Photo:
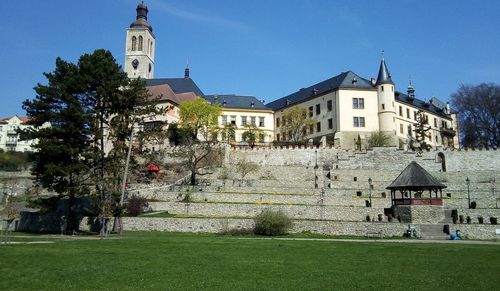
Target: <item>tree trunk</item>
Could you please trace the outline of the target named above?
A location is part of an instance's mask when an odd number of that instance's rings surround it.
[[[70,192],[68,204],[67,220],[66,233],[72,234],[77,231],[78,231],[79,226],[77,224],[77,220],[75,216],[76,198],[74,194]]]
[[[196,172],[191,172],[190,183],[190,185],[194,186],[195,184],[196,186]]]

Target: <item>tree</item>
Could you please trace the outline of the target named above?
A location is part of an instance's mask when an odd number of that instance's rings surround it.
[[[227,123],[223,128],[221,128],[222,137],[222,141],[227,143],[229,144],[235,141],[235,135],[237,127],[235,124],[231,123]]]
[[[35,88],[36,96],[34,100],[26,100],[22,105],[31,119],[29,123],[35,127],[21,131],[21,139],[39,139],[35,147],[33,173],[37,184],[56,192],[62,197],[69,197],[67,231],[79,230],[74,215],[75,199],[79,196],[88,196],[92,193],[101,207],[100,211],[102,218],[114,210],[109,207],[116,208],[116,199],[109,199],[109,194],[119,194],[119,177],[123,172],[123,164],[126,153],[125,142],[129,139],[131,127],[142,119],[146,113],[154,107],[148,97],[144,82],[140,80],[129,80],[109,51],[97,50],[90,54],[83,54],[76,65],[57,58],[54,72],[44,74],[48,80],[48,85],[38,84]],[[106,138],[114,146],[106,157],[105,146],[105,128],[110,131]]]
[[[295,106],[288,110],[283,114],[282,121],[282,129],[283,139],[286,140],[285,136],[288,135],[289,137],[288,139],[294,143],[298,143],[304,141],[308,128],[314,124],[314,120],[308,117],[308,112],[306,108]]]
[[[412,149],[419,151],[426,150],[430,149],[432,147],[428,144],[427,144],[426,140],[429,136],[428,131],[430,131],[431,127],[428,123],[428,118],[426,114],[425,114],[423,110],[418,110],[416,113],[416,123],[414,123],[415,131],[415,139],[416,143],[411,144]]]
[[[240,174],[241,180],[240,179],[240,184],[246,176],[247,175],[251,173],[255,172],[259,169],[259,165],[253,162],[246,159],[246,157],[242,157],[244,158],[239,159],[236,165],[236,171]]]
[[[381,147],[390,145],[391,140],[390,136],[386,133],[381,131],[375,131],[371,133],[369,138],[368,140],[368,144],[372,147]]]
[[[478,85],[461,85],[456,92],[451,95],[451,101],[453,106],[459,113],[458,117],[459,119],[460,130],[462,133],[462,142],[464,147],[500,147],[500,85],[493,83],[482,83]]]
[[[211,174],[208,169],[215,166],[221,166],[222,148],[218,146],[218,144],[207,141],[198,141],[191,137],[187,137],[181,146],[174,149],[171,155],[182,160],[182,164],[190,171],[190,185],[196,185],[197,176]]]
[[[205,141],[213,140],[214,136],[218,131],[218,118],[221,113],[221,108],[217,105],[211,104],[203,98],[197,97],[196,99],[181,102],[180,107],[180,127],[189,131],[195,139],[201,138]]]
[[[252,125],[246,125],[245,128],[246,129],[243,133],[244,136],[246,141],[251,148],[255,147],[256,142],[263,142],[263,140],[261,140],[261,135],[263,134],[262,130],[255,125],[251,124]]]
[[[36,184],[40,185],[61,195],[69,197],[68,210],[68,219],[67,230],[72,231],[78,229],[73,209],[77,196],[89,194],[89,187],[83,183],[89,177],[88,173],[92,173],[93,159],[92,142],[90,138],[92,134],[92,119],[85,101],[84,86],[79,75],[79,69],[77,65],[62,60],[57,58],[55,71],[44,74],[48,81],[47,85],[38,84],[35,88],[36,96],[34,100],[27,100],[23,102],[23,107],[31,119],[27,122],[35,127],[21,131],[21,139],[37,139],[38,143],[34,147],[32,174],[34,175]],[[46,123],[51,125],[45,128]]]

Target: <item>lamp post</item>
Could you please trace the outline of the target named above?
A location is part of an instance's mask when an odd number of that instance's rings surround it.
[[[315,150],[315,161],[314,172],[315,176],[314,183],[315,183],[314,187],[317,188],[318,188],[318,181],[317,170],[319,167],[318,168],[317,157],[317,150]]]
[[[468,206],[469,210],[471,208],[470,193],[470,180],[467,176],[466,181],[467,186],[468,198]]]
[[[371,209],[372,205],[372,196],[371,194],[372,190],[371,192],[372,186],[372,179],[370,178],[368,179],[369,187],[369,206]]]

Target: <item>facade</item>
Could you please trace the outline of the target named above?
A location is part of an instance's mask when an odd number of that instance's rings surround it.
[[[317,143],[329,141],[342,148],[353,148],[359,136],[363,145],[367,146],[368,140],[371,134],[376,131],[385,132],[390,138],[390,145],[403,147],[415,139],[415,125],[417,121],[417,113],[421,110],[430,129],[427,133],[426,143],[434,147],[453,147],[458,148],[458,137],[456,133],[457,123],[456,114],[451,111],[448,105],[434,98],[428,102],[415,98],[414,89],[410,84],[406,94],[396,91],[388,69],[384,59],[382,59],[377,79],[367,80],[350,71],[342,73],[329,79],[300,90],[270,103],[266,105],[273,110],[275,115],[275,125],[274,136],[277,141],[288,141],[287,133],[282,131],[282,119],[285,112],[296,105],[307,109],[310,118],[314,119],[314,123],[307,131],[307,138]]]
[[[28,152],[33,151],[32,145],[33,145],[37,142],[33,140],[25,141],[26,140],[21,141],[17,132],[18,129],[25,129],[31,126],[26,124],[29,119],[26,117],[22,117],[14,116],[12,117],[0,119],[0,149],[5,151],[9,151]]]
[[[306,129],[307,139],[315,143],[331,144],[343,148],[354,148],[360,139],[363,148],[368,146],[368,140],[372,133],[379,131],[387,134],[390,138],[389,145],[404,148],[415,141],[415,125],[417,121],[417,115],[421,110],[430,129],[426,134],[426,143],[434,147],[459,147],[456,114],[450,110],[449,106],[435,98],[426,102],[415,97],[415,89],[409,84],[406,94],[397,91],[384,59],[381,60],[377,79],[366,79],[349,70],[338,75],[278,99],[266,105],[253,96],[223,95],[205,95],[191,78],[189,68],[185,69],[184,78],[154,78],[154,64],[155,40],[152,27],[147,20],[148,7],[143,2],[136,7],[137,14],[136,19],[127,30],[125,58],[125,71],[130,78],[144,78],[150,91],[161,92],[165,97],[160,104],[171,107],[168,115],[155,118],[154,121],[161,120],[170,123],[178,121],[178,107],[183,95],[187,98],[199,96],[213,103],[222,105],[223,112],[219,120],[221,128],[234,123],[236,129],[233,137],[221,135],[218,139],[238,144],[246,142],[245,130],[248,125],[255,124],[264,136],[262,142],[283,141],[290,141],[290,134],[283,131],[283,114],[292,107],[299,106],[307,109],[309,115],[314,121],[313,125]]]
[[[220,141],[235,144],[248,144],[247,133],[252,128],[256,129],[256,144],[271,143],[274,137],[274,118],[273,111],[266,106],[254,96],[222,95],[206,95],[205,98],[212,104],[216,104],[220,105],[222,109],[222,113],[219,119],[219,124],[221,132],[218,138]],[[235,132],[225,130],[232,125]]]

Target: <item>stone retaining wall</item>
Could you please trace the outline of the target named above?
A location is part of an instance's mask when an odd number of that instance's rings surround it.
[[[123,217],[124,230],[129,231],[159,231],[182,232],[195,232],[218,233],[232,229],[253,228],[254,224],[252,219],[229,219],[203,218],[157,218],[135,217]],[[379,234],[384,237],[402,237],[404,232],[408,229],[408,225],[400,223],[372,222],[344,222],[322,221],[294,221],[291,232],[295,233],[308,231],[316,233],[335,235],[353,235],[360,236],[373,235],[377,236]],[[482,225],[451,225],[452,230],[459,229],[466,238],[471,239],[494,239],[498,238],[494,231],[500,226]],[[83,219],[81,229],[85,229],[87,223]],[[416,226],[417,233],[421,232],[418,223]]]

